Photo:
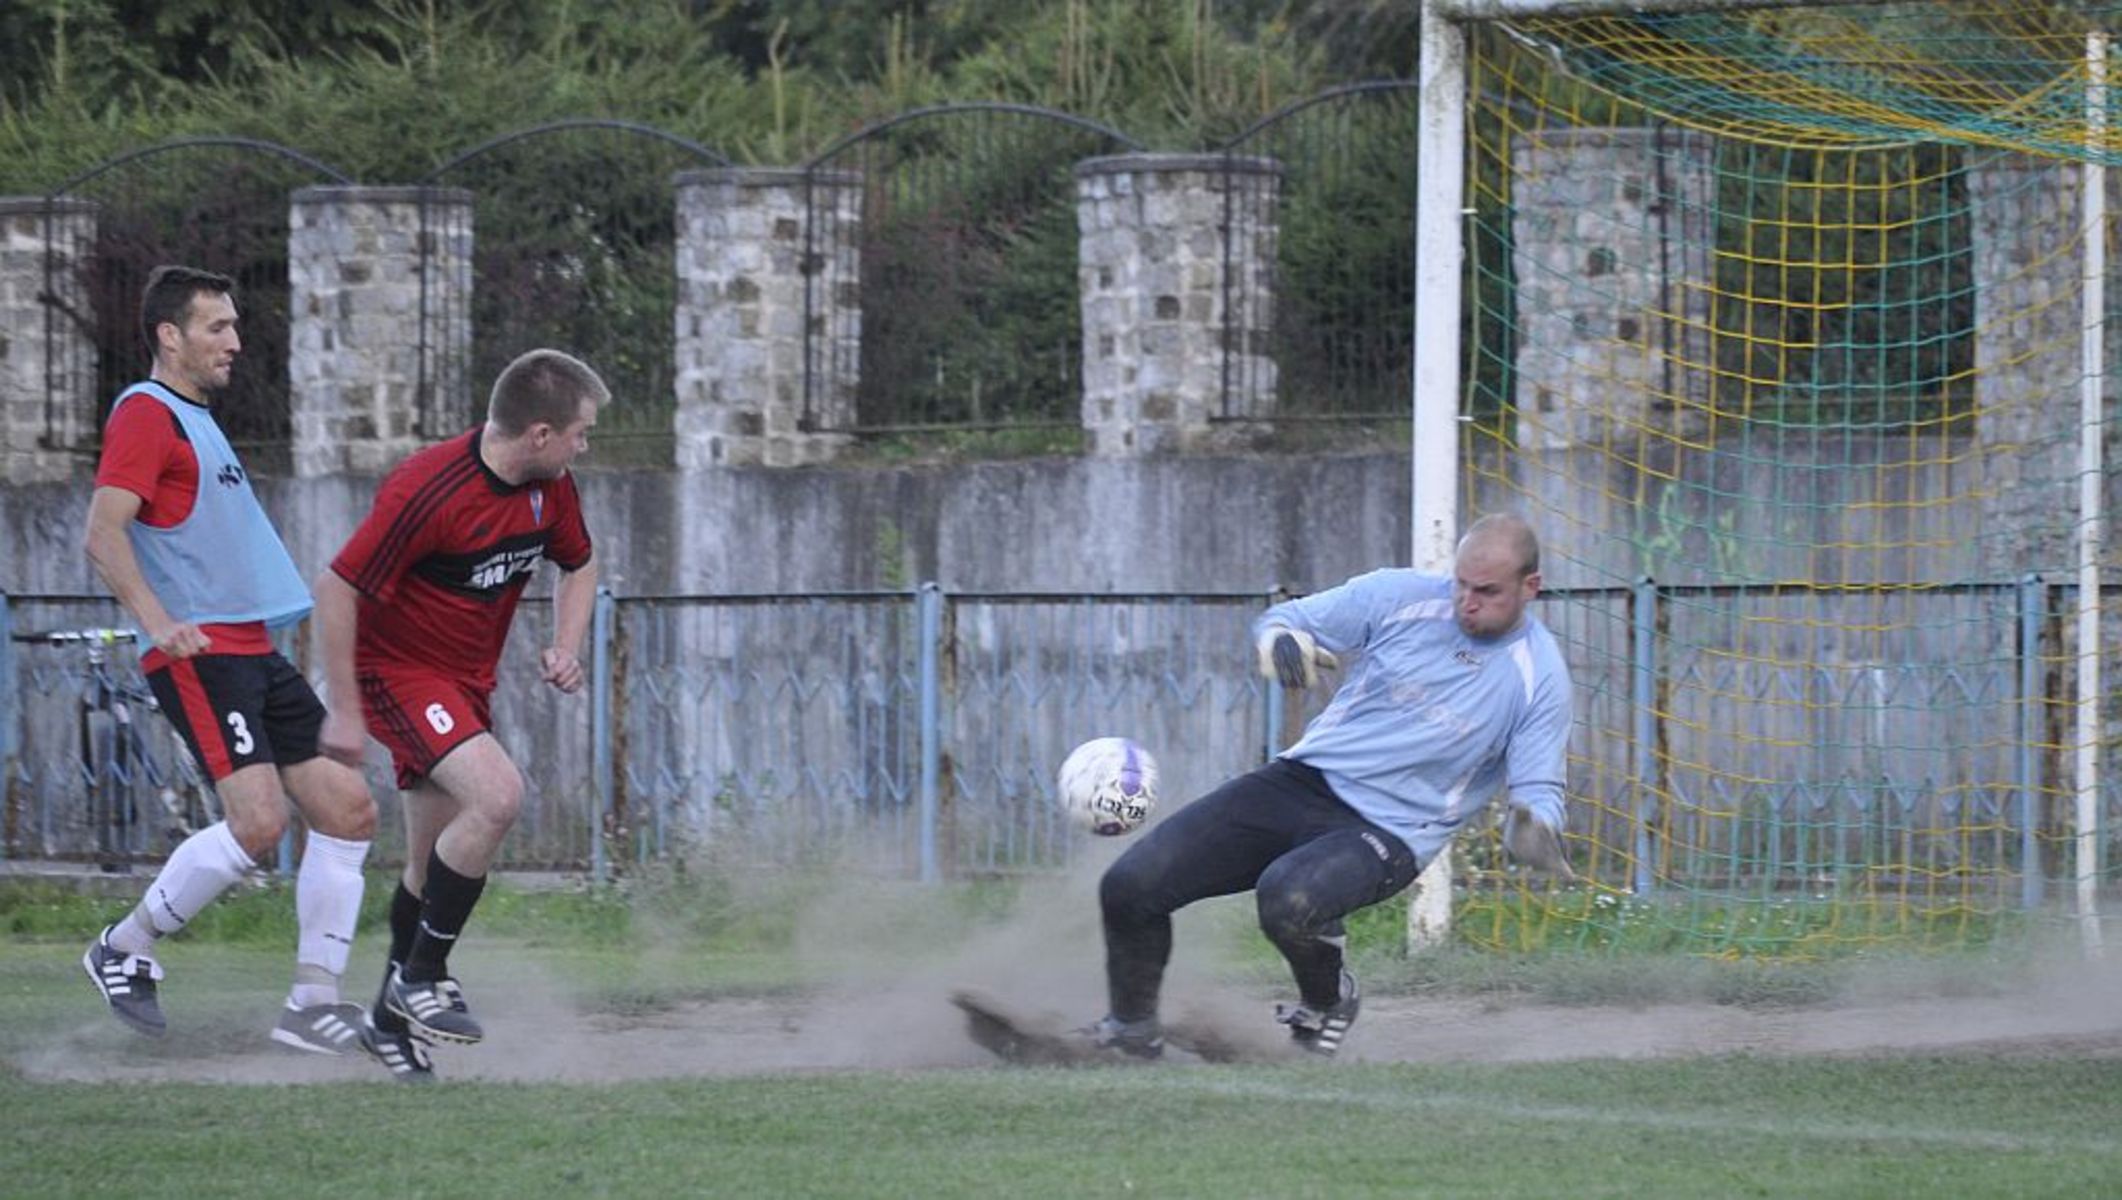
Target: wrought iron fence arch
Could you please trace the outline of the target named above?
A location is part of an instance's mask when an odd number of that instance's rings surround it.
[[[429,172],[420,182],[428,186],[438,186],[445,175],[460,166],[513,143],[571,130],[604,130],[634,134],[677,147],[714,166],[729,166],[732,161],[718,151],[685,137],[646,123],[614,118],[564,118],[498,134],[456,154]]]
[[[257,470],[283,469],[288,446],[286,225],[288,184],[351,184],[348,173],[300,149],[262,139],[231,135],[198,135],[170,139],[121,152],[69,177],[45,193],[44,264],[39,296],[46,324],[44,444],[49,448],[91,453],[99,443],[103,409],[118,390],[138,376],[144,357],[135,332],[139,291],[152,264],[182,260],[236,278],[248,359],[217,404],[222,425]],[[181,168],[162,164],[149,183],[130,195],[113,186],[126,170],[151,160],[226,152],[283,169],[267,205],[230,192],[245,171],[200,171],[193,187]],[[67,215],[94,221],[92,226],[71,224]]]
[[[470,346],[469,376],[451,387],[422,388],[421,427],[431,436],[447,435],[470,419],[471,397],[518,353],[539,345],[557,346],[579,355],[602,372],[614,395],[627,397],[599,417],[597,462],[625,465],[669,465],[672,455],[674,410],[675,221],[669,182],[678,169],[730,166],[728,155],[694,140],[641,121],[573,116],[500,133],[451,156],[420,179],[425,187],[462,186],[471,194],[473,213],[454,206],[422,210],[423,225],[446,238],[458,232],[449,223],[473,215],[471,297],[433,297],[448,312],[470,312],[471,333],[451,336],[440,321],[423,320],[423,336]],[[577,147],[576,157],[546,149],[515,162],[510,152],[528,143],[556,143]],[[576,161],[600,162],[601,172],[571,170]],[[440,353],[423,353],[423,362],[443,359]]]
[[[1073,205],[1063,214],[1052,198],[1019,194],[985,209],[960,205],[990,225],[951,220],[921,206],[922,179],[880,182],[870,168],[871,148],[943,122],[1018,120],[1066,130],[1096,154],[1145,150],[1140,140],[1112,126],[1062,110],[1009,102],[959,102],[919,107],[884,118],[838,139],[805,161],[805,346],[803,368],[803,428],[869,434],[941,430],[1076,426],[1078,417],[1057,410],[1074,390],[1081,335],[1071,268],[1064,294],[1045,295],[1036,285],[1060,276],[1050,258],[1075,252]],[[859,179],[860,209],[850,234],[838,205],[821,202],[822,187]],[[1067,138],[1027,147],[1059,181],[1075,160]],[[881,229],[904,208],[918,217],[900,223],[903,240],[888,239]],[[859,277],[859,303],[825,293]],[[1034,175],[999,173],[1020,189]],[[982,394],[987,376],[994,376],[1000,398]],[[1019,270],[1015,260],[1039,260],[1044,270]],[[977,181],[969,167],[952,185]]]
[[[1387,169],[1367,170],[1338,162],[1367,149],[1360,137],[1307,136],[1301,125],[1329,106],[1398,101],[1418,94],[1420,81],[1383,78],[1336,86],[1285,104],[1214,147],[1233,166],[1226,185],[1223,403],[1220,416],[1224,420],[1373,421],[1401,416],[1409,384],[1402,380],[1412,356],[1414,122],[1409,115],[1405,153],[1369,167],[1402,166],[1407,186],[1380,186]],[[1241,299],[1231,294],[1247,277],[1236,240],[1265,221],[1268,188],[1274,188],[1274,296]],[[1258,334],[1237,325],[1238,315],[1257,305],[1273,312],[1265,347],[1255,345]],[[1273,158],[1283,167],[1279,176],[1235,170],[1240,156]]]

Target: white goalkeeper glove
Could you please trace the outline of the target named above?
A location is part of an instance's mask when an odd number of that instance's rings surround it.
[[[1265,629],[1257,644],[1259,674],[1270,680],[1278,680],[1285,688],[1309,688],[1316,683],[1320,671],[1336,669],[1339,664],[1334,655],[1318,646],[1313,636],[1303,631],[1278,626]]]
[[[1574,881],[1576,877],[1566,861],[1558,833],[1526,811],[1513,807],[1507,810],[1503,830],[1505,847],[1513,859],[1527,866],[1550,874],[1565,882]]]

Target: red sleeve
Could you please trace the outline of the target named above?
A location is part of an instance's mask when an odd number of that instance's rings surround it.
[[[570,472],[557,479],[552,493],[556,508],[554,529],[545,555],[564,571],[578,570],[588,562],[592,555],[592,546],[573,476]]]
[[[386,477],[367,516],[330,564],[333,571],[363,595],[382,603],[391,600],[407,567],[423,558],[432,541],[433,522],[407,510],[409,502],[418,491],[411,473],[401,467]]]
[[[155,501],[172,456],[180,451],[189,452],[189,445],[179,436],[175,417],[164,404],[150,397],[121,397],[106,425],[101,455],[94,482],[97,487],[114,487],[129,491],[151,505]]]

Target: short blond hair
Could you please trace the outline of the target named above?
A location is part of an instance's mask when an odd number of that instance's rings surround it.
[[[575,357],[554,349],[535,349],[518,356],[499,374],[490,396],[487,420],[507,436],[519,436],[540,422],[559,428],[573,423],[586,399],[601,406],[610,400],[610,392],[595,370]]]

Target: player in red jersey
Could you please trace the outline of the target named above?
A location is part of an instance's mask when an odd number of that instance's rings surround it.
[[[522,774],[487,727],[495,669],[520,597],[541,558],[559,566],[552,643],[541,652],[542,680],[564,693],[577,692],[586,680],[579,654],[593,611],[596,568],[570,465],[581,452],[609,391],[591,367],[557,350],[533,350],[508,365],[494,385],[484,426],[412,455],[385,479],[368,516],[315,584],[317,623],[326,666],[328,709],[320,740],[327,754],[354,759],[372,732],[392,753],[405,807],[407,862],[390,910],[392,941],[383,989],[362,1035],[370,1050],[402,1080],[432,1077],[421,1041],[477,1042],[484,1036],[448,969],[448,956],[483,888],[494,853],[518,815],[524,789]]]

